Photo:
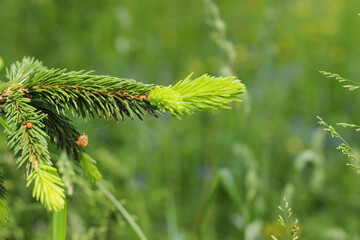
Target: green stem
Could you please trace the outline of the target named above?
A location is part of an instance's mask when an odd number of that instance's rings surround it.
[[[64,209],[58,212],[54,212],[53,215],[53,231],[52,240],[65,240],[66,238],[66,214],[67,216],[66,201],[65,204]]]
[[[147,240],[146,236],[144,234],[140,228],[131,216],[122,205],[107,188],[99,182],[96,182],[96,185],[105,195],[115,206],[120,212],[133,229],[141,240]]]

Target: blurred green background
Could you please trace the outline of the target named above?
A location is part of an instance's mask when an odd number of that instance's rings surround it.
[[[317,114],[333,124],[337,121],[359,123],[358,104],[360,96],[357,92],[349,92],[333,80],[325,79],[318,70],[335,72],[349,79],[360,80],[360,21],[358,0],[215,0],[223,22],[215,21],[215,26],[226,27],[225,48],[220,45],[216,37],[219,32],[212,24],[212,4],[206,1],[174,0],[170,1],[152,0],[115,1],[75,0],[0,0],[0,54],[5,64],[0,73],[0,79],[5,80],[5,67],[25,56],[32,56],[44,62],[45,66],[75,70],[93,70],[97,73],[129,78],[148,83],[172,84],[193,72],[198,76],[203,74],[222,75],[231,71],[246,84],[248,92],[242,103],[232,105],[233,109],[209,114],[195,114],[180,121],[168,115],[155,119],[146,116],[144,121],[127,119],[123,122],[73,119],[78,127],[89,136],[88,152],[96,159],[106,185],[134,217],[149,239],[192,240],[198,239],[253,240],[270,239],[270,234],[281,236],[281,228],[277,221],[278,207],[285,195],[289,200],[295,215],[300,221],[301,239],[360,239],[360,198],[359,177],[345,165],[347,159],[336,150],[337,143],[317,125]],[[100,191],[80,177],[73,177],[74,192],[68,199],[68,240],[104,239],[138,239],[134,232]],[[0,171],[4,173],[8,190],[7,201],[12,212],[10,225],[0,230],[0,239],[47,239],[50,235],[52,217],[43,206],[32,199],[30,189],[25,188],[23,173],[18,170],[1,134],[0,157]],[[345,129],[343,135],[357,147],[360,139]],[[54,162],[61,154],[53,148]]]

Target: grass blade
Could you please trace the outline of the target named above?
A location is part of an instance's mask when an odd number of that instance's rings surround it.
[[[147,240],[147,239],[142,231],[130,214],[129,214],[123,206],[108,189],[103,185],[99,182],[96,182],[96,185],[105,195],[115,206],[130,225],[136,233],[141,240]]]
[[[241,199],[241,195],[237,186],[236,185],[236,181],[231,171],[227,168],[222,168],[218,170],[217,175],[224,188],[230,197],[232,201],[236,204],[237,208],[240,210],[242,206]]]

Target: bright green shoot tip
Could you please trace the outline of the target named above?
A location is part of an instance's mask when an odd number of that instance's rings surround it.
[[[203,75],[200,77],[193,80],[190,79],[192,75],[191,73],[190,75],[173,86],[159,87],[152,90],[149,95],[149,100],[152,105],[163,110],[163,112],[167,111],[179,119],[181,119],[179,115],[187,115],[191,114],[195,111],[208,112],[212,110],[227,109],[231,108],[227,105],[231,102],[239,102],[238,96],[246,91],[243,83],[234,77],[214,77],[207,75]]]

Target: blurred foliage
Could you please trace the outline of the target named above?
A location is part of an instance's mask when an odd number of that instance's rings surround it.
[[[89,137],[88,151],[96,160],[109,188],[135,218],[149,239],[224,239],[270,239],[281,227],[277,222],[277,206],[285,195],[300,222],[300,239],[360,239],[359,218],[359,177],[345,165],[344,157],[334,149],[337,143],[321,132],[316,116],[326,117],[328,122],[360,122],[356,104],[360,99],[360,95],[342,88],[334,81],[325,79],[318,70],[335,72],[348,79],[358,80],[360,76],[359,38],[360,20],[357,0],[332,0],[254,1],[216,0],[220,14],[225,24],[227,38],[234,46],[233,73],[247,85],[248,95],[246,101],[232,105],[232,110],[189,116],[180,121],[169,117],[119,122],[90,119],[85,123],[79,119],[73,119]],[[80,0],[76,1],[28,0],[1,0],[0,5],[0,53],[5,67],[24,56],[33,56],[43,61],[50,67],[95,70],[97,74],[107,74],[160,84],[172,84],[193,71],[196,77],[206,73],[218,75],[228,58],[211,37],[213,29],[209,26],[207,9],[202,1],[177,0],[171,1],[110,1]],[[136,239],[134,233],[103,194],[84,179],[73,177],[73,194],[68,199],[68,239],[75,240],[99,239]],[[4,173],[8,192],[6,199],[11,211],[11,224],[0,230],[0,239],[45,239],[50,236],[49,227],[51,217],[42,206],[31,199],[31,190],[25,188],[24,177],[16,170],[15,163],[5,146],[4,136],[0,134],[0,171]],[[354,146],[358,145],[360,139],[350,131],[342,133],[347,139],[351,138]],[[59,159],[59,153],[51,158]],[[0,79],[4,78],[2,69]]]

